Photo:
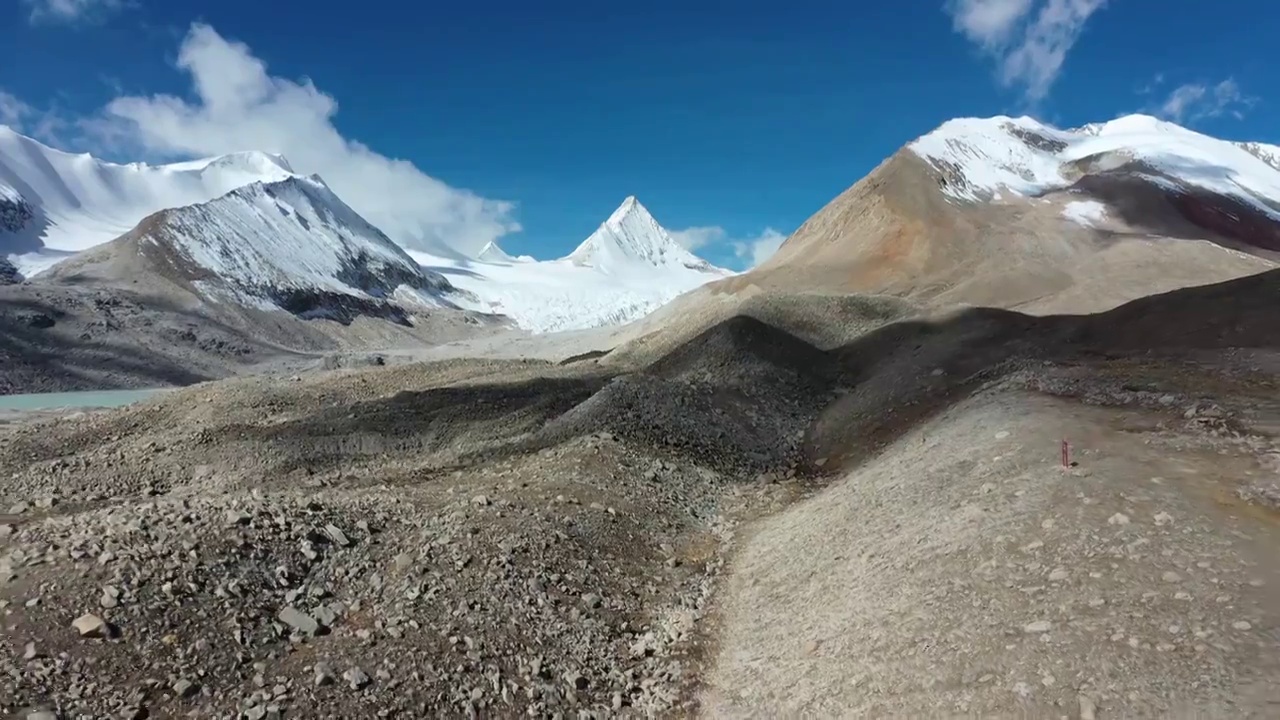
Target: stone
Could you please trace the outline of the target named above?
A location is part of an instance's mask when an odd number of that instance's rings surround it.
[[[1243,621],[1237,621],[1232,624],[1232,627],[1237,630],[1246,631],[1252,629],[1252,626],[1250,622],[1241,620]]]
[[[1108,525],[1126,525],[1130,523],[1130,517],[1123,513],[1116,513],[1108,519]]]
[[[1077,699],[1078,703],[1079,715],[1080,720],[1096,720],[1096,713],[1097,709],[1096,704],[1088,695],[1080,694]]]
[[[1052,628],[1052,622],[1045,620],[1037,620],[1039,621],[1034,621],[1024,626],[1023,631],[1029,634],[1037,634],[1049,632]]]
[[[1162,526],[1170,524],[1173,522],[1173,517],[1166,512],[1162,511],[1154,515],[1154,521],[1157,526]]]
[[[318,687],[330,685],[335,681],[335,676],[330,664],[323,662],[318,662],[313,666],[314,681],[314,685]]]
[[[101,618],[93,614],[84,614],[75,620],[72,624],[81,637],[94,638],[106,638],[112,633],[109,624]]]
[[[1182,578],[1177,572],[1171,571],[1165,571],[1161,576],[1162,581],[1169,583],[1175,583],[1180,582]]]
[[[180,698],[188,698],[195,694],[198,690],[198,686],[193,682],[185,678],[180,678],[172,685],[172,689],[176,696]]]
[[[296,608],[292,606],[287,606],[281,610],[277,616],[279,620],[295,630],[303,633],[307,635],[315,635],[319,629],[319,623],[312,617],[300,611]]]
[[[360,690],[367,686],[371,681],[370,677],[359,667],[352,667],[343,673],[343,677],[348,683],[352,690]]]
[[[490,505],[490,501],[488,497],[484,495],[477,495],[471,499],[471,504],[482,507]]]
[[[1048,579],[1052,582],[1057,582],[1065,580],[1069,577],[1069,572],[1063,568],[1056,568],[1049,574]]]
[[[312,613],[312,617],[322,626],[327,628],[331,628],[338,622],[339,614],[330,605],[324,605],[319,607]]]
[[[332,524],[327,524],[324,528],[324,534],[335,544],[341,547],[347,547],[351,545],[351,541],[340,528]]]
[[[28,720],[59,720],[59,716],[54,711],[46,710],[37,710],[27,713],[25,717]]]

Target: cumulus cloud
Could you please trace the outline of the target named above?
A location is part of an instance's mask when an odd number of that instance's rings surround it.
[[[690,227],[683,230],[671,231],[670,234],[675,241],[687,250],[694,251],[706,246],[725,241],[727,234],[723,227],[716,226]]]
[[[1234,79],[1229,78],[1214,85],[1199,83],[1188,83],[1179,86],[1170,92],[1157,110],[1157,114],[1179,123],[1190,122],[1227,115],[1240,119],[1244,118],[1244,112],[1255,103],[1257,99],[1245,95]]]
[[[732,238],[724,228],[719,226],[699,226],[670,232],[673,239],[682,246],[691,251],[713,247],[720,247],[731,249],[734,256],[749,268],[759,265],[775,253],[787,236],[771,228],[767,228],[758,235],[745,238]]]
[[[0,125],[5,125],[19,132],[35,137],[51,144],[58,144],[57,132],[64,124],[55,112],[41,110],[31,105],[14,95],[0,89]]]
[[[954,29],[996,59],[1000,82],[1007,87],[1019,87],[1027,101],[1033,103],[1044,99],[1061,71],[1067,55],[1078,39],[1090,17],[1106,5],[1107,0],[948,0],[943,8],[952,16]]]
[[[746,262],[749,268],[753,268],[761,264],[774,255],[786,239],[787,236],[771,228],[766,228],[758,237],[734,243],[735,254]]]
[[[129,6],[129,0],[22,0],[30,9],[30,22],[35,23],[66,23],[70,24],[100,22],[108,16]]]
[[[321,175],[333,190],[361,214],[406,248],[429,252],[474,255],[489,242],[518,229],[512,203],[488,199],[447,184],[422,172],[407,160],[385,157],[359,141],[343,137],[332,122],[339,103],[306,78],[295,80],[270,75],[266,64],[252,53],[247,45],[226,39],[207,24],[193,24],[181,45],[176,66],[189,75],[195,92],[192,102],[172,95],[122,96],[110,102],[93,129],[97,136],[113,143],[135,145],[153,155],[175,158],[217,155],[249,149],[285,155],[296,172]]]

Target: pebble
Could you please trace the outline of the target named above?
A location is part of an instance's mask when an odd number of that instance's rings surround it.
[[[1116,513],[1108,519],[1108,525],[1126,525],[1130,523],[1130,517],[1123,513]]]
[[[172,689],[179,698],[186,698],[195,694],[199,687],[193,682],[185,678],[180,678],[172,685]]]
[[[1247,621],[1237,621],[1232,624],[1232,626],[1235,630],[1246,631],[1252,629],[1251,623]]]
[[[292,606],[287,606],[278,613],[278,619],[295,630],[308,635],[315,635],[319,629],[319,624],[315,619]]]
[[[371,681],[370,677],[359,667],[352,667],[343,673],[343,677],[353,690],[360,690],[367,686]]]
[[[106,638],[110,633],[109,625],[101,618],[93,614],[84,614],[75,620],[72,624],[81,637],[96,638]]]
[[[1069,577],[1069,572],[1063,568],[1055,568],[1049,575],[1048,579],[1053,582],[1063,581]]]
[[[1162,581],[1169,583],[1176,583],[1182,580],[1181,576],[1177,573],[1173,571],[1165,571],[1161,576]]]
[[[1049,632],[1052,628],[1052,622],[1045,620],[1040,620],[1029,623],[1024,626],[1023,630],[1025,633],[1032,634],[1044,633]]]

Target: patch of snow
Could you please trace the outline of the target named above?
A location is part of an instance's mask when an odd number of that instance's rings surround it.
[[[647,314],[682,294],[713,280],[729,276],[733,272],[712,266],[681,247],[634,197],[629,197],[587,240],[565,258],[548,261],[525,260],[517,262],[457,261],[409,251],[427,269],[443,274],[453,286],[470,292],[472,299],[451,298],[458,305],[481,312],[507,315],[521,327],[536,332],[575,330],[629,322]]]
[[[1106,217],[1107,213],[1105,204],[1095,200],[1085,200],[1083,201],[1070,201],[1063,207],[1062,216],[1085,227],[1097,227]]]
[[[215,158],[164,165],[136,163],[121,165],[103,161],[86,154],[72,154],[50,148],[5,126],[0,126],[0,193],[23,198],[37,216],[20,232],[0,234],[0,254],[13,256],[15,264],[43,269],[72,253],[82,251],[112,240],[128,231],[156,211],[206,202],[253,182],[275,182],[295,176],[285,159],[259,152],[244,152]]]
[[[1070,131],[1058,130],[1027,117],[962,118],[948,122],[907,146],[941,172],[948,181],[943,191],[960,201],[986,201],[1001,191],[1024,196],[1035,196],[1071,185],[1075,178],[1070,163],[1104,156],[1116,163],[1128,160],[1142,161],[1153,170],[1182,183],[1241,199],[1280,220],[1280,171],[1271,163],[1273,146],[1254,145],[1251,149],[1242,144],[1219,140],[1146,115],[1132,115]]]

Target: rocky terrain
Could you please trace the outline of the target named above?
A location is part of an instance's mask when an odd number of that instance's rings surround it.
[[[200,384],[121,410],[3,426],[0,437],[0,597],[6,633],[0,708],[21,717],[512,717],[908,715],[947,710],[1000,716],[1137,717],[1186,713],[1267,718],[1280,677],[1276,637],[1276,492],[1280,329],[1266,310],[1280,276],[1273,273],[1138,301],[1097,316],[1038,316],[974,309],[936,320],[902,315],[890,301],[845,299],[846,340],[830,329],[821,349],[802,319],[823,314],[821,297],[771,301],[776,324],[739,314],[673,346],[629,344],[627,359],[590,353],[568,362],[469,359]],[[1069,438],[1074,466],[1060,468],[1061,439]]]

